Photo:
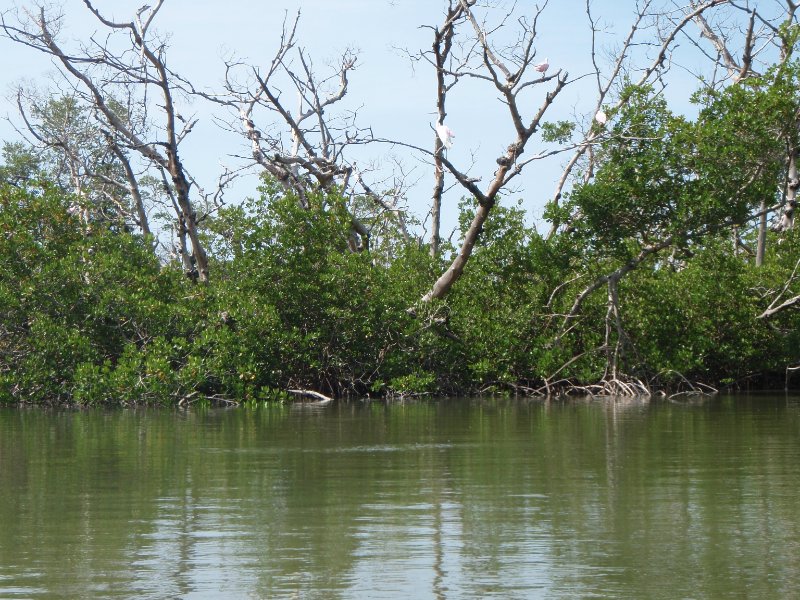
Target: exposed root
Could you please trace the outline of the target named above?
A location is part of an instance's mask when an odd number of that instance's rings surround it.
[[[616,375],[614,376],[608,376],[596,384],[581,386],[582,390],[589,395],[596,397],[621,396],[628,397],[652,397],[651,389],[647,385],[637,378]]]
[[[718,394],[718,390],[712,386],[698,382],[692,382],[681,373],[674,370],[663,371],[660,375],[674,375],[678,377],[680,381],[677,390],[668,396],[669,399],[672,399],[683,396],[710,395]]]
[[[612,397],[639,398],[666,397],[671,399],[683,396],[710,396],[718,393],[717,389],[712,386],[699,382],[693,382],[677,371],[665,371],[647,382],[633,376],[619,374],[606,376],[598,382],[593,384],[581,384],[569,379],[563,379],[556,381],[549,379],[545,380],[545,384],[539,387],[527,386],[512,386],[521,392],[531,396],[542,396],[546,397],[563,396]],[[657,383],[667,374],[679,380],[677,387],[670,385],[672,393],[668,393],[669,389]],[[800,370],[800,365],[790,368],[794,370]]]
[[[228,398],[219,394],[205,395],[199,394],[196,390],[183,396],[178,402],[178,406],[184,408],[201,401],[207,401],[217,405],[234,406],[240,405],[239,401]]]
[[[789,382],[790,374],[795,371],[800,370],[800,363],[799,365],[791,366],[792,365],[787,365],[785,373],[785,389],[788,390],[789,388]]]

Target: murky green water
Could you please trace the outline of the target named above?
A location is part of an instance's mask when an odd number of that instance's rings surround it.
[[[762,396],[715,399],[699,403],[457,401],[392,405],[355,403],[314,410],[288,407],[198,411],[0,411],[0,598],[191,598],[789,598],[800,591],[800,399]]]

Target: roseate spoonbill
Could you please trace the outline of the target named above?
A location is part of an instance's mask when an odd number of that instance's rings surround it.
[[[544,58],[546,59],[542,62],[534,66],[534,70],[543,74],[547,71],[550,65],[549,64],[549,58]]]
[[[435,127],[437,135],[446,149],[452,148],[453,142],[452,140],[455,138],[454,132],[447,126],[440,122]]]
[[[606,113],[601,109],[596,113],[595,117],[595,121],[601,126],[606,124],[608,118]]]

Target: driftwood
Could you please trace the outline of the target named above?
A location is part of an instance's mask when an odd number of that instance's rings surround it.
[[[287,392],[293,394],[310,397],[317,398],[318,400],[312,404],[319,405],[326,405],[333,402],[333,398],[326,396],[323,394],[312,390],[294,389],[288,389]]]

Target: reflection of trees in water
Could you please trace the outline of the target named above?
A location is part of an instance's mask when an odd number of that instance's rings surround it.
[[[437,600],[446,598],[444,583],[445,572],[443,566],[444,559],[443,536],[443,531],[442,502],[440,492],[434,492],[433,515],[433,534],[432,538],[433,552],[433,569],[434,575],[432,587],[432,591],[434,596]]]
[[[796,438],[800,417],[797,404],[761,398],[733,402],[721,397],[701,404],[555,401],[543,402],[486,401],[395,405],[353,403],[310,412],[279,408],[174,414],[151,412],[0,413],[0,575],[39,568],[38,587],[79,592],[105,582],[132,593],[186,596],[198,591],[235,595],[247,592],[266,597],[296,592],[304,596],[351,597],[363,592],[413,586],[425,597],[523,596],[533,590],[547,595],[651,597],[693,589],[704,596],[743,592],[780,597],[798,580],[796,549],[800,535],[794,491],[799,481]]]

